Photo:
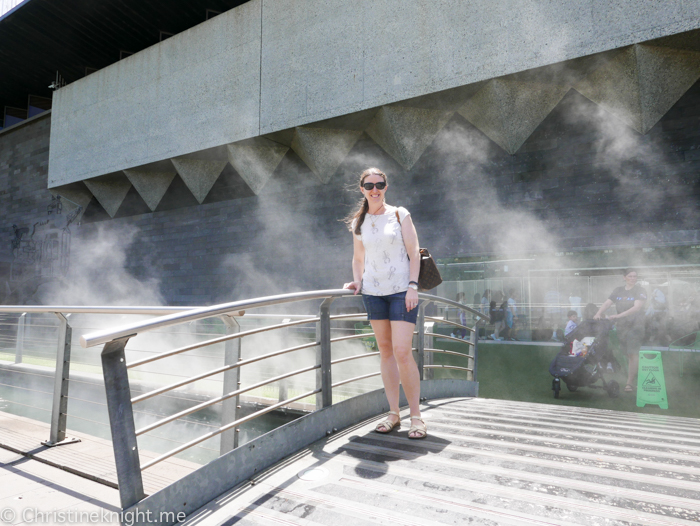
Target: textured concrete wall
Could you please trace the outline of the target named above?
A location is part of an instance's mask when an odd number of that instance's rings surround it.
[[[31,227],[34,222],[46,218],[46,207],[51,201],[52,196],[46,187],[46,179],[48,171],[48,162],[49,140],[51,124],[50,113],[35,117],[31,122],[0,133],[0,261],[10,262],[12,255],[10,240],[14,237],[12,225]]]
[[[122,60],[54,93],[50,187],[187,153],[257,135],[259,130],[260,2],[252,1]]]
[[[437,257],[507,252],[507,248],[549,251],[627,246],[698,245],[700,239],[700,81],[683,96],[646,135],[640,135],[575,91],[571,90],[514,155],[510,155],[459,114],[455,114],[409,171],[366,135],[361,136],[329,184],[323,184],[291,149],[287,152],[260,196],[239,191],[242,183],[229,166],[201,205],[186,191],[185,183],[176,175],[156,211],[152,212],[133,190],[112,220],[93,199],[79,227],[73,227],[72,269],[100,277],[90,283],[96,289],[106,289],[116,265],[123,265],[129,274],[159,289],[165,303],[193,305],[303,289],[337,287],[350,277],[351,237],[338,220],[347,213],[360,194],[344,191],[344,184],[357,184],[356,175],[369,164],[380,166],[390,175],[389,202],[406,206],[412,213],[422,244]],[[51,197],[45,188],[49,118],[43,118],[0,136],[0,253],[10,254],[11,225],[29,226],[45,216],[45,206]],[[95,240],[101,253],[89,257],[81,248]],[[134,297],[133,281],[119,300],[125,302]],[[126,238],[122,232],[132,232],[131,242],[118,247],[114,241]]]
[[[57,91],[55,96],[49,184],[50,188],[236,141],[426,94],[693,29],[700,27],[700,2],[677,0],[639,2],[635,0],[531,1],[526,0],[411,2],[397,0],[348,2],[344,0],[303,2],[255,0]]]

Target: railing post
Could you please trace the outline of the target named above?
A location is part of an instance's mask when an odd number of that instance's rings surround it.
[[[60,313],[55,313],[60,323],[58,334],[58,339],[52,408],[50,435],[49,440],[41,443],[48,446],[70,443],[80,441],[76,439],[66,440],[66,432],[68,397],[72,330],[68,322],[67,317]]]
[[[477,317],[477,321],[474,325],[474,330],[471,334],[470,338],[470,342],[473,344],[469,346],[469,355],[472,356],[472,367],[473,371],[467,374],[467,380],[477,381],[477,351],[478,337],[479,325],[483,319]]]
[[[334,298],[327,298],[321,303],[319,315],[320,320],[317,325],[316,338],[317,345],[316,349],[317,359],[316,363],[321,365],[320,369],[316,369],[316,388],[322,391],[316,395],[316,408],[320,409],[324,407],[328,407],[332,405],[332,398],[331,357],[330,305]]]
[[[425,332],[425,307],[431,302],[429,301],[420,302],[416,326],[417,330],[418,343],[417,346],[418,356],[417,363],[419,372],[420,380],[424,380],[424,366]]]
[[[423,360],[424,364],[424,379],[430,380],[434,379],[434,369],[425,367],[427,365],[433,365],[434,361],[434,353],[430,352],[426,353],[424,351],[424,356]],[[423,334],[433,333],[435,322],[424,322],[424,329]],[[424,348],[434,348],[433,341],[433,336],[424,336]]]
[[[24,340],[25,334],[25,321],[28,313],[22,313],[19,318],[18,323],[16,339],[16,354],[15,363],[22,363],[23,359]]]
[[[104,346],[101,356],[112,439],[114,451],[121,505],[123,509],[129,508],[145,497],[141,472],[129,382],[125,354],[124,350],[129,337],[109,342]]]
[[[240,396],[227,399],[222,402],[222,409],[221,426],[225,425],[238,419],[240,405]],[[241,338],[225,341],[225,358],[224,365],[232,365],[241,360]],[[238,367],[224,372],[223,391],[224,395],[240,388],[241,384],[241,369]],[[220,456],[238,447],[239,439],[239,428],[224,431],[221,436],[220,449]],[[226,334],[232,334],[240,332],[240,325],[234,317],[226,315],[221,317],[226,329]]]

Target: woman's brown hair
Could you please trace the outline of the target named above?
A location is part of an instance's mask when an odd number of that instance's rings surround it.
[[[352,213],[345,218],[345,222],[353,233],[357,235],[361,235],[361,227],[365,219],[365,216],[369,207],[367,199],[363,196],[358,204],[358,208]],[[382,171],[377,168],[369,168],[362,172],[360,176],[360,186],[362,186],[366,178],[370,175],[380,175],[386,183],[387,181],[387,176]],[[355,221],[355,227],[353,230],[352,225]]]

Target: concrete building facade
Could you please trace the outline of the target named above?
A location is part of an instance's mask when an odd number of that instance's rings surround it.
[[[157,298],[168,303],[197,304],[280,291],[338,286],[349,277],[351,240],[341,221],[360,194],[346,189],[368,165],[380,166],[390,177],[389,201],[409,207],[424,245],[440,258],[637,246],[693,246],[697,241],[698,148],[700,144],[700,2],[646,2],[589,0],[581,2],[354,2],[293,2],[253,0],[55,91],[51,115],[0,132],[0,181],[7,180],[3,205],[20,200],[24,218],[5,211],[4,224],[32,224],[31,212],[60,194],[66,213],[76,212],[68,228],[72,234],[72,268],[108,276],[117,265],[154,286]],[[8,285],[12,298],[38,298],[32,286]],[[50,144],[49,150],[32,149],[33,134]],[[38,169],[22,148],[44,156]],[[100,257],[84,256],[89,246],[107,249]],[[17,257],[14,245],[4,260],[11,262]]]

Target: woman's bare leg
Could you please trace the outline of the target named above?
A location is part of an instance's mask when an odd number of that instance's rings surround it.
[[[374,332],[380,354],[380,370],[383,383],[391,411],[399,413],[399,388],[400,380],[399,371],[394,354],[392,340],[392,327],[389,320],[369,320]],[[393,422],[398,422],[399,418],[390,414],[388,419]]]
[[[413,357],[412,350],[413,333],[415,328],[415,324],[404,321],[390,321],[393,347],[393,354],[399,371],[401,386],[402,384],[410,409],[410,415],[414,417],[420,417],[420,378],[416,362]]]

